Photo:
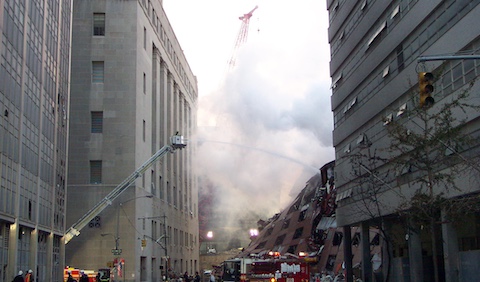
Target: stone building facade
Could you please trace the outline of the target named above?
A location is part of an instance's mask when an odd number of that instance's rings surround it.
[[[189,66],[160,1],[133,0],[125,1],[109,1],[79,0],[73,3],[72,64],[70,136],[67,227],[71,225],[163,146],[169,144],[171,136],[177,133],[187,138],[195,134],[198,91],[196,79]],[[153,165],[127,190],[66,245],[66,265],[82,269],[110,268],[120,262],[122,281],[158,281],[167,276],[186,272],[193,273],[199,268],[198,211],[197,183],[193,166],[194,144],[188,144],[185,149],[168,154]]]

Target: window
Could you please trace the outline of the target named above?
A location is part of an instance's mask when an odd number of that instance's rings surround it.
[[[344,113],[348,112],[356,103],[357,101],[357,97],[355,97],[346,105],[345,106],[343,112]]]
[[[361,134],[357,139],[357,145],[358,145],[363,148],[369,147],[371,144],[371,143],[366,135],[367,134]]]
[[[264,242],[259,243],[257,247],[256,248],[256,249],[260,249],[264,248],[265,244],[266,246],[266,241],[262,241]]]
[[[90,183],[93,184],[98,184],[102,183],[102,161],[100,160],[91,160],[90,163]]]
[[[391,123],[393,120],[393,114],[391,113],[389,114],[388,115],[384,117],[384,121],[383,125],[387,125]]]
[[[171,190],[168,180],[166,184],[167,196],[167,201],[170,205],[171,201]]]
[[[305,220],[307,211],[308,211],[308,209],[304,209],[306,210],[301,211],[299,215],[298,222],[300,222],[304,220]]]
[[[143,73],[143,93],[146,94],[146,75],[147,74]]]
[[[173,205],[176,209],[177,208],[178,196],[177,189],[174,185],[173,190]]]
[[[94,13],[93,18],[93,35],[96,36],[104,36],[105,34],[105,13]]]
[[[391,17],[389,18],[393,19],[399,14],[400,10],[400,6],[398,4],[393,10],[391,14]]]
[[[364,0],[361,5],[360,10],[362,10],[362,11],[366,8],[367,4],[367,0]]]
[[[103,112],[101,111],[92,111],[91,114],[91,133],[102,133],[103,131]]]
[[[147,31],[145,27],[144,28],[143,37],[143,42],[144,48],[146,51],[147,43]]]
[[[332,83],[331,88],[334,89],[338,86],[339,83],[342,78],[343,74],[341,73],[337,76],[336,76]]]
[[[336,259],[336,255],[329,255],[326,263],[325,268],[326,270],[333,271],[335,264]]]
[[[104,62],[102,61],[93,61],[92,64],[92,83],[104,83]]]
[[[164,199],[164,195],[163,182],[162,176],[159,176],[159,180],[158,184],[159,190],[159,195],[160,199],[164,200],[162,199]]]
[[[273,230],[272,226],[271,228],[269,228],[266,232],[266,236],[268,236],[272,234]]]
[[[337,246],[341,244],[343,237],[343,233],[339,232],[335,232],[332,242],[333,246]]]
[[[404,68],[404,63],[403,50],[403,46],[401,44],[396,48],[397,60],[398,70],[399,72],[403,70]]]
[[[398,117],[402,116],[405,112],[407,108],[407,104],[406,103],[402,105],[401,105],[398,112],[397,113],[397,117]]]
[[[146,123],[144,119],[143,122],[142,133],[143,141],[147,140],[146,139]]]
[[[382,78],[385,78],[387,75],[388,77],[388,75],[390,71],[390,67],[388,66],[385,68],[384,69],[382,74]]]
[[[295,231],[294,236],[293,234],[293,239],[297,239],[301,237],[303,232],[303,227],[299,227],[301,228],[297,228]]]
[[[378,38],[381,33],[386,27],[386,22],[385,20],[375,32],[369,40],[367,44],[368,47]]]
[[[353,238],[352,239],[352,244],[353,246],[357,246],[361,243],[360,242],[361,237],[359,232],[356,232]]]
[[[297,246],[298,245],[292,245],[287,249],[287,253],[294,254],[295,254],[295,253]]]
[[[286,234],[285,234],[278,236],[275,242],[276,247],[277,246],[282,244],[286,236]]]

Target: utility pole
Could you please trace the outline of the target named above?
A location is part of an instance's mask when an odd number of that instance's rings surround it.
[[[167,241],[168,243],[167,228],[167,216],[164,214],[163,216],[143,217],[137,219],[154,219],[163,218],[163,233],[165,233],[158,238],[158,239],[147,236],[153,241],[159,245],[161,246],[164,251],[165,255],[164,276],[165,277],[164,281],[168,281],[169,279],[168,274],[170,267],[170,260],[168,256],[168,248]],[[163,244],[159,241],[163,238],[164,242]]]

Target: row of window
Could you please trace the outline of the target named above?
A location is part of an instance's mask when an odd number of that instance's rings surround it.
[[[334,232],[332,238],[330,238],[333,246],[340,246],[342,242],[343,238],[343,232]],[[356,232],[352,239],[351,244],[354,246],[358,246],[360,243],[360,233]],[[370,240],[370,245],[374,246],[378,246],[380,243],[380,237],[378,233]],[[284,234],[277,237],[274,245],[277,246],[281,245],[285,239],[287,234]],[[301,237],[304,228],[297,228],[292,239],[296,239]],[[297,245],[291,245],[286,252],[294,254],[296,249]],[[263,249],[268,241],[262,241],[255,249]]]
[[[159,35],[160,41],[165,44],[167,53],[172,59],[175,67],[179,72],[180,76],[183,81],[187,86],[187,90],[190,94],[192,91],[192,87],[189,81],[185,71],[178,58],[174,50],[173,46],[167,36],[165,31],[164,31],[158,16],[155,11],[151,6],[150,0],[147,7],[148,15],[152,20],[152,24],[156,31]],[[106,36],[106,13],[93,13],[93,36]],[[93,83],[103,83],[103,72],[104,71],[100,72],[100,67],[103,71],[103,66],[99,65],[103,62],[97,62],[98,65],[93,67],[98,71],[92,78]],[[147,30],[144,26],[143,35],[143,46],[146,51],[147,49]]]
[[[182,191],[178,191],[176,187],[170,188],[169,182],[167,182],[166,189],[167,202],[175,207],[185,211],[189,213],[187,202],[187,197],[186,193],[182,198]],[[102,184],[102,164],[103,164],[102,160],[90,160],[90,184]],[[164,200],[165,193],[162,185],[160,185],[159,190],[159,198]],[[145,188],[145,177],[142,177],[142,183]],[[156,188],[152,192],[155,196],[156,192]],[[159,178],[160,184],[162,180],[160,176]]]
[[[454,91],[460,89],[465,85],[473,81],[476,77],[480,76],[480,60],[461,60],[457,61],[449,61],[443,67],[443,72],[441,76],[435,84],[435,90],[434,94],[437,98],[435,99],[446,97]],[[339,159],[343,156],[350,153],[354,146],[362,146],[365,142],[369,142],[365,134],[361,133],[358,137],[353,145],[350,142],[343,147],[343,150],[337,152],[336,158]],[[407,103],[403,103],[393,113],[391,112],[386,113],[381,123],[385,126],[391,123],[396,118],[401,118],[403,114],[407,111]],[[480,40],[474,44],[467,47],[472,49],[475,53],[480,49]],[[356,103],[351,103],[352,107],[356,105]],[[414,97],[414,98],[416,102],[416,97]],[[371,135],[376,135],[372,133]]]
[[[451,25],[458,21],[460,17],[456,16],[452,8],[445,10],[446,8],[439,8],[435,15],[429,18],[430,22],[424,25],[424,29],[419,31],[418,35],[409,38],[391,53],[390,60],[387,59],[384,66],[379,67],[380,71],[379,75],[370,80],[367,85],[360,87],[356,97],[349,101],[345,101],[345,105],[343,111],[336,111],[334,114],[334,124],[335,128],[345,121],[348,115],[352,113],[353,109],[357,108],[366,103],[384,86],[387,79],[391,79],[389,74],[396,70],[399,72],[403,69],[406,63],[413,62],[421,49],[429,41],[435,40],[447,31],[446,27]],[[404,17],[406,12],[411,8],[412,0],[402,0],[399,5],[394,7],[388,16],[392,22],[384,27],[382,22],[378,28],[380,32],[374,36],[375,41],[385,35],[399,22],[394,19],[399,16]],[[450,93],[462,85],[463,80],[459,72],[453,73],[458,76],[452,77],[449,73],[445,72],[441,77],[447,81],[442,82],[442,87],[436,87],[435,94],[443,91],[443,95]],[[361,52],[356,52],[356,57],[351,59],[343,68],[342,72],[333,79],[332,88],[334,89],[349,75],[347,74],[355,71],[356,67],[362,63],[361,58],[366,56]],[[463,4],[464,6],[458,8],[463,14],[468,8],[468,4]],[[458,82],[457,85],[448,82],[450,79]]]

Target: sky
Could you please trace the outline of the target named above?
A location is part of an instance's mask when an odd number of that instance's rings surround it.
[[[164,9],[193,72],[197,76],[199,92],[198,115],[198,131],[196,136],[185,136],[197,146],[196,166],[199,174],[206,177],[218,187],[222,195],[218,204],[219,210],[242,211],[253,210],[265,218],[272,216],[287,206],[304,186],[310,177],[319,172],[319,168],[335,159],[332,145],[333,116],[330,108],[331,82],[329,71],[330,54],[327,35],[328,17],[325,1],[311,0],[292,1],[280,0],[163,0]],[[249,21],[249,32],[246,42],[236,49],[235,44],[243,22],[238,18],[257,7]],[[228,63],[233,57],[236,63],[233,69]]]

